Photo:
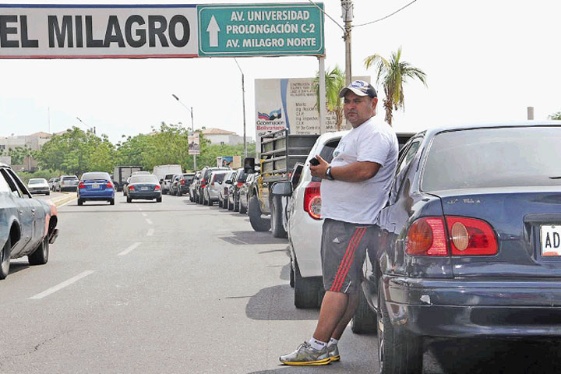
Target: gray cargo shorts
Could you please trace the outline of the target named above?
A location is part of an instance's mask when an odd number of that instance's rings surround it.
[[[348,294],[357,292],[361,282],[363,265],[367,247],[372,245],[377,226],[375,225],[362,225],[333,220],[325,218],[322,230],[321,255],[324,290],[328,291],[339,292]]]

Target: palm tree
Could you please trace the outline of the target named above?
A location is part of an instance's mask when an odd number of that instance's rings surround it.
[[[341,130],[341,126],[343,117],[343,110],[342,101],[338,94],[345,85],[345,73],[336,65],[334,69],[325,73],[326,97],[327,102],[326,107],[329,112],[335,113],[336,117],[336,125],[337,131]],[[319,94],[319,71],[314,80],[313,85],[316,95],[317,100],[316,105],[318,112],[320,107],[319,102],[320,99]]]
[[[383,103],[385,111],[385,121],[392,126],[393,111],[404,107],[404,96],[403,85],[408,78],[415,78],[419,80],[426,86],[426,74],[421,70],[412,66],[408,63],[401,60],[401,46],[396,53],[392,53],[391,59],[387,60],[383,57],[377,54],[372,55],[367,57],[364,62],[367,69],[374,65],[377,72],[377,83],[381,82],[384,90],[385,96]]]

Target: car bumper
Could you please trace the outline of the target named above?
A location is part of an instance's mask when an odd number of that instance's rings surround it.
[[[114,199],[115,194],[114,191],[100,192],[91,192],[83,191],[85,192],[80,192],[78,193],[78,197],[79,199],[88,200],[101,200]]]
[[[133,199],[143,199],[150,200],[154,199],[161,198],[161,193],[157,192],[133,192],[129,191],[128,194],[128,198]]]
[[[40,189],[29,189],[29,192],[32,194],[48,194],[50,193],[50,189],[48,188],[44,188]]]
[[[506,337],[544,337],[561,336],[561,284],[558,280],[526,281],[485,281],[481,279],[475,280],[423,280],[408,278],[387,276],[383,278],[387,309],[393,324],[398,325],[416,334],[437,337],[470,337],[483,336]]]

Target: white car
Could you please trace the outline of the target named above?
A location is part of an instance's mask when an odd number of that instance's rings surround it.
[[[349,131],[340,131],[322,134],[317,140],[309,154],[305,164],[297,164],[293,171],[292,180],[288,182],[277,182],[271,191],[275,195],[286,196],[287,198],[283,204],[284,213],[282,217],[284,227],[288,235],[291,261],[290,282],[294,289],[294,303],[297,308],[314,308],[319,307],[324,293],[322,281],[322,275],[320,251],[322,227],[320,187],[321,183],[321,178],[312,177],[308,162],[318,154],[328,162],[332,160],[334,151],[343,135]]]
[[[305,164],[295,165],[291,182],[277,182],[272,191],[273,195],[284,196],[283,203],[284,214],[277,219],[283,219],[283,226],[288,234],[291,262],[290,283],[294,288],[294,303],[297,308],[315,308],[320,306],[324,292],[322,280],[321,258],[320,253],[322,227],[323,221],[321,217],[321,198],[320,194],[321,178],[312,177],[310,170],[310,160],[318,154],[329,163],[333,158],[333,153],[343,135],[349,132],[349,130],[322,134],[317,140],[309,154]],[[397,133],[400,148],[404,145],[413,133]]]
[[[30,193],[35,194],[41,194],[50,195],[50,189],[48,181],[44,178],[31,178],[28,182],[27,186]]]

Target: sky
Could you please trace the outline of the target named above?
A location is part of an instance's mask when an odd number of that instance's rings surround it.
[[[405,109],[395,112],[393,124],[396,131],[413,132],[449,123],[525,120],[528,107],[533,107],[535,119],[542,120],[561,111],[561,80],[558,17],[561,12],[561,2],[554,0],[515,1],[507,0],[353,0],[354,14],[351,38],[352,72],[355,76],[369,76],[380,97],[377,120],[384,121],[382,87],[377,84],[374,69],[365,69],[364,60],[369,55],[378,54],[388,58],[401,47],[403,60],[427,73],[427,87],[415,79],[404,83]],[[319,70],[318,59],[313,56],[271,57],[148,59],[0,59],[0,137],[28,135],[39,131],[56,133],[75,126],[85,130],[95,127],[97,134],[106,134],[114,144],[126,136],[148,133],[163,122],[198,129],[205,127],[232,131],[243,136],[245,122],[247,137],[255,139],[255,106],[254,83],[256,79],[314,77]],[[325,66],[328,71],[336,66],[345,69],[345,49],[340,0],[325,0]],[[114,1],[58,1],[54,4],[114,4]],[[252,4],[244,0],[216,2],[201,0],[189,4]],[[122,1],[118,4],[160,4],[156,1]],[[0,0],[1,4],[33,4],[30,2]],[[243,108],[242,73],[245,81],[245,121]],[[262,1],[258,3],[295,3],[280,0]],[[161,4],[181,4],[186,2],[167,0]],[[193,107],[193,123],[188,109]]]

